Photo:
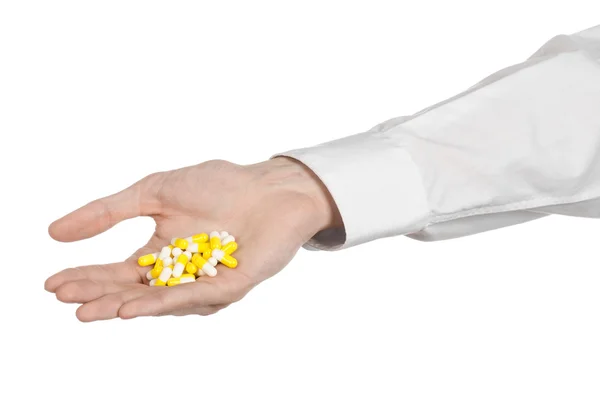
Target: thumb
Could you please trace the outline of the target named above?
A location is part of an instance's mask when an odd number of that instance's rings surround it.
[[[68,242],[80,240],[92,237],[109,229],[122,221],[139,216],[145,216],[157,214],[160,209],[160,204],[157,198],[157,193],[162,182],[161,174],[153,174],[146,177],[127,188],[115,194],[93,201],[55,221],[49,227],[49,235],[57,241]]]

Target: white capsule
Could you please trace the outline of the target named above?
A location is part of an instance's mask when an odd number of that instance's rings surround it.
[[[223,257],[225,255],[223,251],[220,249],[215,249],[211,251],[212,256],[211,260],[213,258],[217,260],[215,261],[220,261]]]
[[[220,239],[220,233],[216,231],[214,231],[210,233],[209,238],[212,239],[214,237],[219,237]]]
[[[171,276],[173,272],[173,270],[169,267],[164,267],[161,273],[158,278],[160,280],[165,283],[168,281]]]
[[[174,246],[175,245],[175,241],[179,238],[175,237],[176,238],[172,238],[171,242],[169,243]]]
[[[198,277],[201,277],[206,275],[206,274],[202,269],[198,269],[198,270],[195,275]]]
[[[222,246],[224,246],[230,242],[231,242],[235,241],[235,237],[231,235],[229,235],[224,238],[223,238],[221,242]]]
[[[174,261],[173,258],[169,257],[167,257],[163,259],[163,266],[166,267],[172,265]]]
[[[185,268],[185,265],[179,262],[177,262],[174,266],[172,273],[172,276],[176,278],[178,278],[182,275]]]
[[[153,279],[151,272],[152,274],[152,270],[151,270],[147,272],[146,275],[147,280],[153,280],[154,278]]]
[[[174,247],[171,253],[174,258],[179,257],[183,252],[180,248],[176,247]]]
[[[171,253],[171,248],[168,246],[164,246],[166,247],[163,247],[159,255],[159,258],[163,259],[169,257],[170,257]]]
[[[182,254],[187,256],[188,257],[188,261],[191,260],[192,256],[192,253],[186,250],[186,252],[185,250]]]
[[[157,280],[158,279],[152,279],[151,281],[150,279],[149,286],[154,286],[156,284]]]
[[[225,231],[222,231],[220,234],[220,239],[222,240],[230,235],[229,234],[229,233]]]

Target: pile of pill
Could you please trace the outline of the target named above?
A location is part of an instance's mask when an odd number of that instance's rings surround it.
[[[213,231],[209,234],[201,233],[185,238],[173,238],[171,244],[162,248],[160,252],[145,255],[138,258],[138,264],[143,267],[154,265],[153,269],[148,271],[146,275],[150,286],[173,286],[194,281],[200,277],[205,276],[213,277],[217,275],[216,267],[219,263],[234,269],[237,265],[237,260],[230,255],[236,251],[238,246],[233,236],[224,231],[222,232]]]

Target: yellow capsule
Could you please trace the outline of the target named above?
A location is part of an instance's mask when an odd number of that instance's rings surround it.
[[[156,279],[157,278],[158,278],[164,267],[161,264],[159,267],[158,262],[151,271],[151,276]]]
[[[194,274],[196,273],[198,269],[196,265],[190,262],[190,263],[187,264],[185,269],[187,273]]]
[[[235,241],[231,241],[224,246],[223,245],[222,250],[225,254],[226,255],[230,255],[236,251],[238,247],[237,243]]]
[[[165,286],[166,284],[166,283],[159,279],[156,279],[156,283],[155,281],[154,286]]]
[[[148,254],[140,257],[138,260],[138,264],[141,266],[149,266],[155,264],[156,261],[159,255],[159,253],[151,253],[153,254]]]
[[[168,267],[172,270],[174,270],[174,265],[173,264],[168,266],[166,267]]]
[[[175,248],[175,246],[171,244],[167,246],[169,247],[172,252],[173,248]]]
[[[178,238],[174,240],[174,245],[182,250],[185,250],[188,246],[188,241],[184,239],[180,238]]]
[[[205,251],[202,253],[202,257],[207,260],[212,256],[212,250],[208,249],[210,250]]]
[[[237,267],[237,260],[233,257],[229,255],[225,255],[218,261],[221,263],[226,266],[230,268],[233,268]]]
[[[197,234],[192,236],[192,242],[195,243],[199,244],[208,242],[209,238],[208,234],[204,233],[200,233],[202,234]]]

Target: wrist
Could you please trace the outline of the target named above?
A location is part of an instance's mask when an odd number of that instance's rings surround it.
[[[287,157],[276,157],[267,161],[252,166],[263,170],[267,174],[272,186],[279,190],[283,190],[287,193],[293,193],[305,197],[304,204],[300,210],[306,223],[308,238],[323,230],[334,228],[339,228],[343,226],[342,218],[336,204],[327,188],[314,172],[300,161]]]

